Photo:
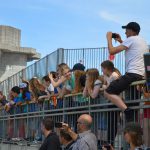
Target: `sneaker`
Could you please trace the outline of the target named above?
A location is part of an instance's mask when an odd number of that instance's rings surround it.
[[[134,110],[133,110],[129,108],[127,108],[127,110],[126,108],[124,112],[125,116],[125,119],[127,123],[129,122],[133,122],[134,120]]]

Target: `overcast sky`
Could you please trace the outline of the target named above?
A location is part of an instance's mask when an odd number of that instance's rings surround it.
[[[87,48],[102,47],[107,46],[106,41],[106,31],[118,32],[125,38],[124,34],[124,30],[121,29],[121,25],[124,25],[131,21],[137,21],[141,26],[141,36],[143,36],[150,45],[150,0],[85,0],[0,0],[0,24],[12,26],[18,28],[22,30],[22,34],[21,45],[24,46],[36,48],[38,52],[39,52],[44,56],[50,53],[58,48]]]

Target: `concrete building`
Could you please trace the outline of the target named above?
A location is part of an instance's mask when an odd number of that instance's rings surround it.
[[[0,25],[0,82],[2,81],[23,69],[27,66],[27,62],[34,60],[40,59],[40,54],[36,52],[36,49],[28,47],[21,47],[21,30],[17,29],[13,27]]]

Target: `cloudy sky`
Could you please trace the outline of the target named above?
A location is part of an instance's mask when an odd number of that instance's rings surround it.
[[[150,1],[148,0],[0,0],[0,24],[5,25],[13,26],[22,30],[22,34],[21,45],[36,48],[38,52],[42,53],[42,57],[50,53],[58,48],[87,48],[102,47],[107,46],[106,41],[106,32],[108,31],[117,32],[121,34],[124,40],[124,30],[121,29],[121,25],[124,25],[131,21],[135,21],[140,23],[142,29],[141,34],[147,41],[150,45]]]

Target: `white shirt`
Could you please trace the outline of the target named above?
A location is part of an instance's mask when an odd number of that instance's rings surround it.
[[[135,73],[143,76],[145,72],[144,65],[144,61],[143,54],[148,52],[148,46],[145,40],[139,36],[133,36],[129,37],[121,44],[127,47],[128,48],[125,52],[125,56],[126,70],[127,73]]]
[[[51,83],[47,89],[48,92],[54,92],[54,88],[52,84]]]
[[[107,83],[107,86],[109,86],[111,82],[119,78],[120,77],[119,74],[118,74],[115,72],[113,72],[109,77],[105,75],[104,76],[104,81],[108,82]]]
[[[101,81],[97,79],[94,83],[94,87],[97,86],[100,88],[102,85],[102,81]]]

